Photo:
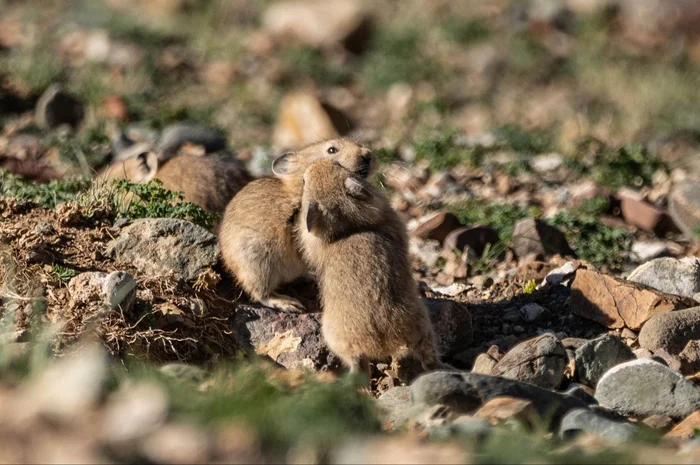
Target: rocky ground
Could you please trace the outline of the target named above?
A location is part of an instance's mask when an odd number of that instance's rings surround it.
[[[0,433],[2,462],[255,462],[418,463],[589,462],[696,463],[700,458],[700,263],[697,242],[700,212],[698,65],[700,8],[689,1],[637,1],[425,2],[258,2],[0,0]],[[437,333],[443,360],[457,370],[399,379],[385,360],[374,363],[370,388],[347,376],[322,340],[316,288],[312,282],[295,282],[285,289],[310,309],[303,315],[284,314],[250,303],[221,266],[215,235],[218,218],[157,185],[90,186],[94,173],[127,152],[126,142],[141,142],[168,156],[230,152],[253,177],[269,174],[270,161],[284,150],[340,133],[369,145],[382,164],[376,182],[407,222],[414,274]]]

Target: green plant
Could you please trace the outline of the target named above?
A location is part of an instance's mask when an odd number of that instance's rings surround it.
[[[523,293],[528,294],[529,294],[533,293],[536,289],[537,285],[536,280],[532,279],[534,280],[529,281],[523,285]]]
[[[52,273],[61,281],[67,281],[76,276],[79,273],[75,270],[59,264],[53,264],[52,267]]]
[[[416,154],[417,160],[425,159],[429,161],[431,169],[438,171],[448,169],[465,162],[475,167],[480,165],[486,150],[480,146],[474,147],[460,147],[455,144],[453,134],[448,133],[435,138],[418,141],[413,144]]]
[[[641,145],[633,145],[617,148],[604,148],[596,155],[591,171],[592,178],[602,185],[614,188],[626,186],[634,186],[639,187],[651,184],[654,173],[658,171],[667,169],[665,163]]]
[[[86,191],[89,187],[91,182],[86,179],[79,179],[53,180],[45,184],[26,181],[20,177],[10,173],[5,170],[0,170],[0,196],[10,197],[25,202],[31,202],[46,208],[53,208],[59,203],[72,200],[80,193]]]
[[[331,63],[326,60],[320,51],[309,47],[295,47],[283,51],[282,56],[283,61],[291,71],[292,80],[303,78],[309,79],[323,84],[334,85],[340,85],[347,84],[351,78],[350,72],[343,66]]]
[[[488,39],[490,35],[490,31],[486,24],[481,20],[475,19],[470,20],[458,19],[449,19],[441,23],[441,28],[446,38],[463,45],[470,44]]]
[[[517,152],[523,152],[536,154],[551,151],[553,146],[551,131],[541,130],[535,130],[527,131],[517,125],[511,124],[507,124],[495,130],[497,137],[501,138],[508,147]]]
[[[160,180],[155,179],[147,184],[135,184],[125,180],[116,181],[111,197],[118,213],[129,218],[173,218],[186,219],[207,229],[211,229],[220,219],[220,214],[206,211],[196,204],[184,201],[184,193],[176,192],[164,188]]]
[[[488,203],[481,200],[474,199],[470,199],[451,205],[449,209],[457,216],[461,223],[471,225],[485,225],[493,227],[499,234],[500,238],[505,241],[509,241],[511,237],[516,222],[531,215],[527,208],[515,204],[495,203]]]
[[[20,89],[25,89],[31,94],[38,94],[42,92],[51,84],[63,80],[66,75],[66,70],[60,60],[54,55],[48,52],[48,44],[37,44],[30,47],[15,49],[10,53],[0,57],[0,67]]]

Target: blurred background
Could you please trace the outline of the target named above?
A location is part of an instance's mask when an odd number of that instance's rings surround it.
[[[3,0],[0,4],[0,119],[6,133],[23,124],[18,115],[33,108],[38,98],[51,84],[59,84],[77,99],[86,112],[67,121],[81,130],[75,142],[83,147],[105,142],[111,120],[122,126],[135,122],[156,131],[173,122],[194,121],[221,129],[235,149],[298,146],[335,131],[351,135],[402,158],[415,156],[415,143],[458,134],[469,147],[503,141],[520,154],[558,151],[575,162],[589,162],[579,144],[594,139],[613,146],[635,143],[651,144],[660,157],[676,162],[698,139],[700,108],[696,97],[700,62],[700,5],[694,1],[575,0],[491,1],[372,1],[282,2],[231,0]],[[320,109],[301,99],[283,100],[291,91],[308,91],[320,102]],[[106,152],[91,146],[87,162],[95,167],[106,162]]]

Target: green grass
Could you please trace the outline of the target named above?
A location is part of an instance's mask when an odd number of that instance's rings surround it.
[[[490,37],[491,33],[488,27],[483,21],[476,19],[469,20],[453,18],[448,18],[442,22],[440,26],[445,37],[450,40],[462,45],[467,45],[486,40]]]
[[[303,80],[309,80],[328,85],[344,85],[349,83],[352,77],[351,73],[346,67],[328,62],[320,51],[309,47],[293,47],[283,51],[281,55],[282,60],[288,69],[290,74],[290,81],[293,83]]]
[[[369,90],[376,93],[386,90],[391,84],[399,82],[414,83],[438,78],[443,72],[442,67],[424,53],[421,47],[422,33],[417,29],[405,26],[406,27],[388,27],[379,31],[374,43],[363,61],[360,73],[363,77]]]
[[[155,179],[147,184],[135,184],[125,180],[115,181],[114,189],[111,193],[111,197],[115,211],[120,215],[129,218],[175,218],[188,220],[210,230],[220,219],[220,214],[206,211],[196,204],[184,201],[184,193],[171,191],[163,187],[160,180]],[[128,194],[134,194],[126,201],[122,201]]]
[[[453,133],[446,133],[436,138],[426,139],[414,142],[413,146],[416,152],[416,157],[419,161],[424,159],[429,161],[431,169],[436,171],[448,169],[463,163],[467,163],[474,167],[479,166],[487,149],[480,147],[459,147],[453,143]]]
[[[536,154],[552,151],[553,147],[553,136],[551,131],[543,130],[525,130],[520,126],[512,124],[508,124],[500,127],[495,130],[495,135],[502,140],[506,146],[517,152],[522,152]]]
[[[0,170],[0,196],[8,197],[16,199],[22,202],[30,202],[46,208],[54,208],[57,204],[75,199],[78,194],[87,190],[91,184],[90,180],[82,179],[71,179],[58,181],[53,180],[45,184],[30,182],[23,179],[4,170]]]
[[[592,178],[601,185],[616,188],[627,186],[641,187],[651,185],[653,174],[660,170],[667,170],[665,164],[658,158],[640,145],[634,145],[611,149],[604,149],[597,156],[591,171]]]
[[[452,205],[449,209],[457,216],[461,223],[468,225],[483,225],[492,227],[498,232],[501,239],[509,241],[512,235],[515,224],[520,220],[531,216],[531,211],[521,205],[492,202],[494,203],[485,202],[480,200],[470,199]]]
[[[48,51],[48,46],[44,44],[38,44],[31,47],[14,50],[6,55],[0,56],[0,70],[7,74],[9,80],[19,88],[25,90],[30,94],[37,95],[43,92],[50,84],[63,81],[66,76],[66,69],[63,63],[53,54]]]

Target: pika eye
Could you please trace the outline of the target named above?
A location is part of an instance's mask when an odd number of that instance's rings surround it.
[[[332,146],[327,149],[327,153],[332,154],[334,154],[338,152],[338,149],[334,146]]]

